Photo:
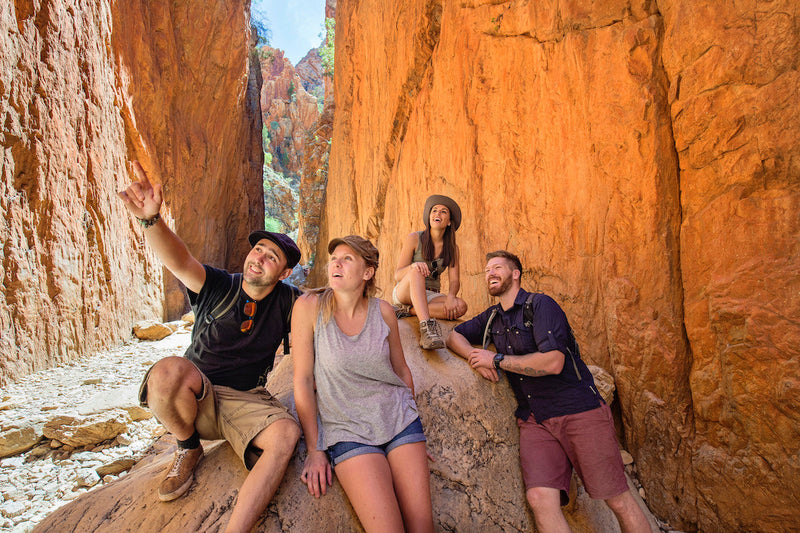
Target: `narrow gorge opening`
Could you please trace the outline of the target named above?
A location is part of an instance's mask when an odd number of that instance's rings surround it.
[[[253,57],[259,64],[262,82],[260,94],[261,121],[261,145],[264,161],[263,167],[264,221],[265,229],[288,234],[297,241],[304,253],[294,281],[300,283],[313,260],[320,210],[327,178],[327,165],[332,121],[335,2],[320,0],[305,0],[290,6],[271,0],[253,0],[251,6],[251,24],[256,42]]]

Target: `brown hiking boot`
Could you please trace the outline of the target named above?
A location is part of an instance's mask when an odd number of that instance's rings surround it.
[[[397,319],[400,319],[412,316],[411,310],[412,306],[408,304],[398,304],[392,305]]]
[[[435,319],[430,319],[425,321],[420,321],[420,346],[424,349],[428,350],[444,348],[445,344],[442,336],[440,327],[438,323]]]
[[[190,449],[177,448],[175,459],[168,473],[159,488],[158,493],[160,500],[165,502],[174,500],[183,495],[190,487],[193,481],[194,475],[194,471],[203,456],[203,449],[201,444],[198,448]]]

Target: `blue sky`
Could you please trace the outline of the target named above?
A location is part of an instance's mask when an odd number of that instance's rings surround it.
[[[320,35],[323,31],[325,8],[325,0],[252,0],[251,8],[254,13],[258,11],[268,17],[268,24],[272,34],[271,45],[284,51],[287,58],[295,65],[303,58],[310,49],[318,47],[322,41]]]

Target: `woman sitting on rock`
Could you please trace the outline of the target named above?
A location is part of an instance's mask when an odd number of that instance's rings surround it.
[[[332,482],[332,466],[366,532],[430,532],[434,531],[425,438],[414,398],[412,375],[405,360],[393,307],[376,297],[375,274],[378,267],[378,251],[369,240],[352,235],[329,242],[328,286],[308,292],[298,300],[293,311],[292,324],[295,403],[309,452],[300,477],[315,497],[323,496]]]
[[[420,321],[420,344],[423,349],[436,349],[444,347],[444,340],[436,318],[453,320],[464,315],[468,309],[466,303],[456,296],[460,287],[459,249],[456,244],[455,233],[461,223],[461,210],[455,201],[445,195],[432,195],[425,202],[424,213],[425,230],[410,233],[401,250],[395,275],[396,284],[392,297],[397,318],[416,315]],[[440,276],[446,269],[448,273],[448,295],[440,294]]]

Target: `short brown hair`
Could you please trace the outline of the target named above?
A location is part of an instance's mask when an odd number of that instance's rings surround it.
[[[516,255],[504,250],[500,250],[492,252],[486,254],[486,261],[488,262],[490,259],[498,257],[502,258],[506,260],[512,264],[513,268],[519,271],[521,277],[523,270],[520,259]]]

